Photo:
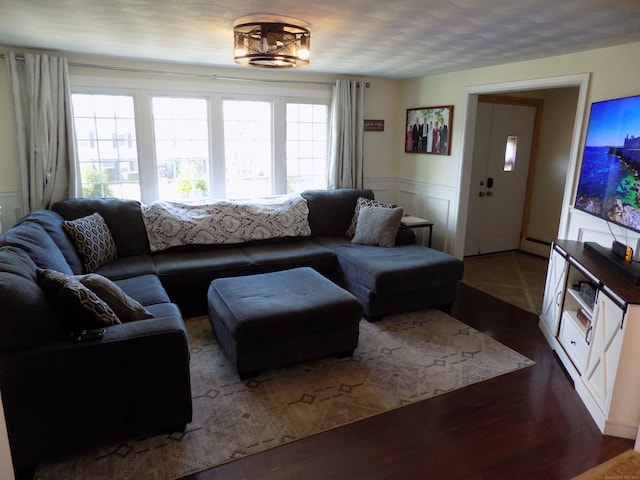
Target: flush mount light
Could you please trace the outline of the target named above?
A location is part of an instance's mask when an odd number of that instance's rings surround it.
[[[233,23],[234,35],[234,61],[241,65],[266,68],[284,68],[303,67],[309,65],[310,51],[310,32],[308,23],[292,18],[273,15],[261,15],[244,17],[237,20]]]

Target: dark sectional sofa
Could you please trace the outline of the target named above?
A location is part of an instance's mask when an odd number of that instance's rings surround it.
[[[0,237],[0,300],[3,310],[0,320],[0,385],[15,468],[26,467],[100,442],[185,427],[192,417],[189,366],[189,346],[183,316],[207,313],[207,291],[212,279],[276,271],[309,265],[355,295],[362,304],[365,316],[373,321],[387,314],[420,308],[446,306],[454,301],[458,281],[462,278],[463,261],[442,252],[414,244],[413,232],[400,229],[395,249],[354,244],[345,235],[359,197],[374,199],[372,190],[347,189],[307,191],[302,194],[308,205],[311,236],[250,242],[236,245],[192,245],[151,253],[139,202],[114,199],[70,199],[55,204],[51,210],[33,211]],[[110,326],[100,341],[71,343],[66,312],[55,308],[36,280],[36,268],[51,269],[71,275],[85,274],[80,256],[62,227],[62,221],[81,218],[96,212],[101,213],[113,237],[119,258],[96,269],[145,307],[153,318]]]

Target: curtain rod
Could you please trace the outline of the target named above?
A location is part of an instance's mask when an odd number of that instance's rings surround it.
[[[154,75],[199,78],[215,80],[225,80],[250,82],[271,83],[286,83],[316,85],[333,85],[333,82],[310,81],[300,80],[255,79],[214,74],[185,73],[160,70],[113,66],[82,63],[69,61],[67,65],[75,67],[100,69],[136,73],[150,74]],[[20,56],[16,55],[16,59],[24,62],[24,56]],[[6,54],[0,54],[0,58],[6,58]]]

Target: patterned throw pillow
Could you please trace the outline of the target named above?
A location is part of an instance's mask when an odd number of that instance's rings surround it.
[[[70,221],[63,221],[63,228],[71,238],[83,261],[83,265],[86,273],[92,272],[101,266],[118,258],[117,251],[113,237],[103,217],[98,212],[88,216]]]
[[[345,235],[350,238],[353,238],[355,234],[360,210],[363,206],[377,207],[390,208],[397,208],[398,206],[394,204],[386,204],[373,200],[362,197],[359,197],[357,201],[353,216],[349,227]]]
[[[83,285],[88,288],[102,300],[108,304],[117,316],[121,322],[126,323],[132,321],[154,317],[143,305],[129,296],[116,284],[107,278],[98,274],[92,273],[90,274],[75,277]]]
[[[70,323],[70,329],[74,331],[104,327],[121,323],[116,315],[106,302],[102,300],[94,293],[74,278],[60,272],[49,269],[36,269],[38,282],[56,308]]]

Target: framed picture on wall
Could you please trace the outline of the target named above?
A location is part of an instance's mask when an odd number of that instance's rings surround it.
[[[410,153],[444,155],[450,155],[450,148],[451,128],[453,116],[453,106],[438,106],[436,107],[424,107],[407,109],[406,120],[406,125],[405,152]]]

